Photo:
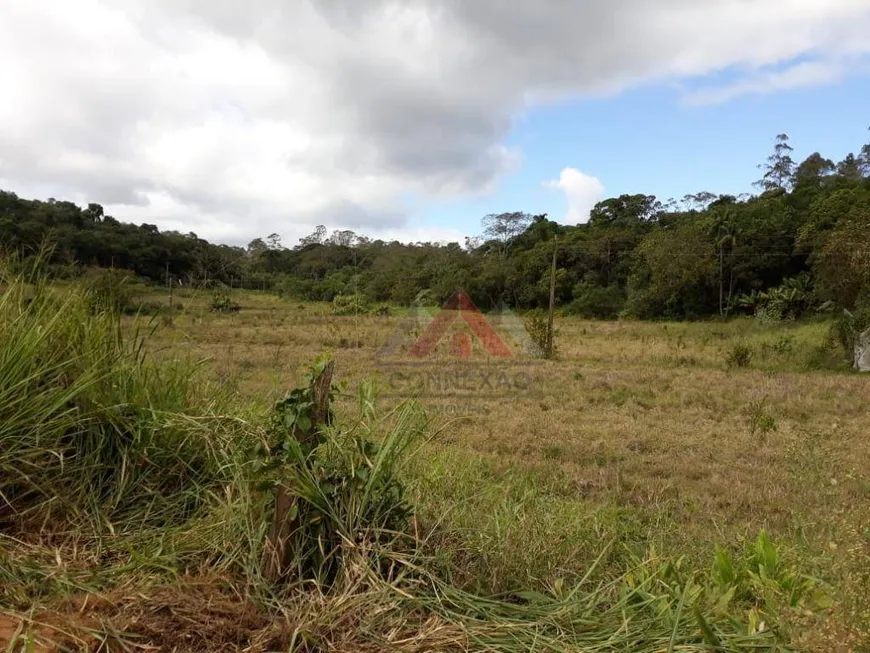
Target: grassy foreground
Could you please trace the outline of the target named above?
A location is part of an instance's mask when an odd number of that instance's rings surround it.
[[[478,402],[405,402],[377,397],[386,382],[371,360],[399,323],[397,317],[334,317],[328,309],[246,293],[240,313],[213,314],[207,296],[183,290],[174,299],[184,307],[170,319],[118,318],[97,289],[75,286],[53,289],[12,280],[0,301],[0,642],[10,650],[491,651],[687,651],[868,650],[868,502],[868,380],[845,372],[825,342],[825,324],[763,326],[747,321],[705,325],[561,322],[558,358],[536,372],[536,397]],[[336,417],[315,449],[264,464],[264,446],[294,439],[272,407],[292,387],[306,388],[300,373],[323,349],[332,350],[344,388],[336,394]],[[261,574],[264,542],[272,516],[272,485],[279,480],[295,487],[305,516],[296,541],[295,573],[279,584]]]

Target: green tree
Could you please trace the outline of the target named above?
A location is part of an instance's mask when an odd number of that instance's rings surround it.
[[[501,258],[507,257],[513,240],[523,233],[533,221],[533,216],[524,212],[510,212],[497,214],[487,214],[482,220],[483,233],[486,238],[496,243],[496,250]]]
[[[758,166],[764,173],[761,179],[753,184],[763,191],[770,191],[776,189],[782,189],[787,190],[790,186],[794,173],[795,164],[791,156],[793,149],[789,143],[788,134],[782,133],[775,136],[774,150],[765,163]]]

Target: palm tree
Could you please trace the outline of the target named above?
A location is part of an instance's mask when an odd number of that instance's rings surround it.
[[[729,265],[729,272],[730,276],[727,302],[725,301],[724,284],[724,274],[725,252],[727,247],[729,251],[729,259],[734,247],[739,231],[734,221],[734,211],[726,210],[715,214],[711,228],[711,232],[716,241],[719,259],[719,310],[720,316],[726,316],[731,307],[731,300],[733,292],[734,279],[733,274],[733,266]]]

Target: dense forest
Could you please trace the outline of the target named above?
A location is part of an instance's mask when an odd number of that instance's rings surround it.
[[[450,244],[382,242],[347,231],[329,232],[321,226],[294,246],[285,248],[278,233],[251,242],[246,248],[212,244],[192,234],[158,230],[157,226],[126,224],[106,214],[98,203],[83,209],[68,201],[19,199],[14,193],[0,191],[0,241],[6,249],[23,253],[22,262],[51,244],[50,271],[58,277],[73,277],[92,267],[125,269],[147,280],[164,283],[168,276],[185,284],[216,283],[271,291],[299,299],[332,301],[339,296],[365,302],[412,303],[422,292],[435,301],[446,298],[456,287],[463,287],[482,308],[506,304],[523,310],[546,305],[553,252],[557,248],[557,303],[566,312],[605,318],[618,316],[686,318],[753,312],[788,318],[819,307],[857,309],[870,306],[870,143],[836,163],[816,152],[797,164],[787,134],[776,136],[773,152],[762,166],[756,194],[737,197],[704,192],[664,202],[649,194],[624,195],[597,203],[587,224],[562,226],[542,215],[521,212],[484,216],[481,237]]]

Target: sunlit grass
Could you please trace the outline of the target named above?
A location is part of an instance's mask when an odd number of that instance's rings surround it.
[[[541,364],[535,381],[539,396],[485,399],[471,417],[449,420],[430,411],[429,433],[436,435],[396,468],[416,512],[409,533],[415,546],[383,551],[392,564],[389,575],[363,550],[349,549],[338,581],[330,589],[310,583],[276,592],[259,574],[270,503],[252,484],[251,446],[262,438],[266,414],[274,401],[299,383],[305,366],[318,352],[331,350],[348,391],[337,398],[338,434],[360,432],[356,385],[370,378],[387,387],[374,355],[395,329],[401,316],[333,316],[328,305],[305,305],[259,293],[235,293],[241,312],[215,315],[208,294],[185,288],[174,292],[183,309],[169,322],[91,313],[85,292],[73,285],[44,294],[32,286],[13,283],[0,301],[2,408],[0,598],[26,637],[73,641],[38,624],[68,625],[82,647],[144,631],[143,615],[169,612],[202,623],[189,631],[192,650],[219,650],[214,638],[226,637],[225,650],[567,650],[701,650],[704,645],[731,651],[796,638],[824,651],[831,641],[860,639],[869,535],[854,525],[866,522],[870,449],[866,442],[868,386],[824,348],[825,323],[764,326],[747,319],[699,324],[559,321],[559,359]],[[771,584],[756,583],[746,571],[732,600],[712,569],[718,550],[753,573],[753,544],[760,530],[771,534],[778,556]],[[404,437],[391,410],[398,400],[381,398],[364,434],[378,441]],[[792,574],[818,575],[825,594],[794,610],[787,603]],[[735,342],[746,343],[754,354],[745,368],[728,367],[727,352]],[[201,624],[223,622],[210,604],[246,628],[218,635]],[[760,438],[750,417],[759,404],[777,425]],[[831,600],[838,609],[823,623],[803,612]],[[328,502],[320,506],[338,526],[350,513]],[[143,299],[167,302],[156,290]]]

